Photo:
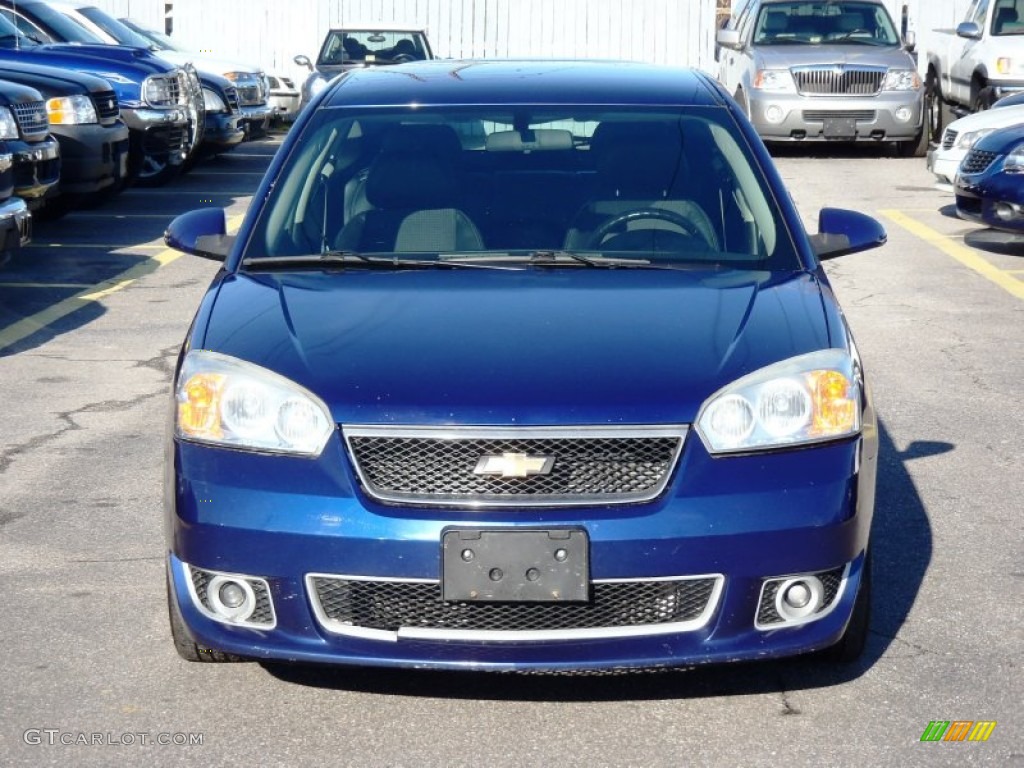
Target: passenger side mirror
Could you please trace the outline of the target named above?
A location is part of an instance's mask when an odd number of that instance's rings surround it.
[[[226,220],[223,208],[202,208],[179,215],[170,224],[164,234],[164,243],[170,247],[189,254],[217,261],[224,261],[234,242],[235,236],[226,234]]]
[[[816,256],[822,261],[853,253],[871,249],[885,244],[888,236],[881,224],[873,218],[859,212],[834,208],[822,208],[819,215],[819,233],[809,237]]]
[[[293,60],[295,64],[306,67],[311,73],[314,69],[311,61],[308,56],[300,54],[295,56]]]
[[[968,39],[978,40],[982,38],[982,31],[976,22],[963,22],[957,26],[956,31],[957,36]]]
[[[916,34],[912,31],[907,31],[904,37],[904,47],[907,52],[913,52],[916,48]]]
[[[725,48],[740,49],[740,35],[738,30],[732,29],[723,29],[718,31],[716,38],[718,44]]]

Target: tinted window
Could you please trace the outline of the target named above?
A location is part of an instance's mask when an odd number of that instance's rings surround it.
[[[888,12],[880,4],[859,2],[790,2],[766,4],[762,7],[755,24],[753,42],[758,45],[799,45],[828,43],[882,45],[898,45],[900,41]]]

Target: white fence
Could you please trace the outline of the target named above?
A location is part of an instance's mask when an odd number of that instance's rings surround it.
[[[425,26],[436,54],[444,58],[549,57],[623,59],[702,68],[714,74],[715,0],[172,0],[95,0],[96,4],[118,16],[132,16],[162,30],[167,7],[173,5],[174,36],[193,48],[260,64],[272,71],[303,77],[291,60],[299,52],[314,57],[328,28],[356,22],[406,22]],[[933,29],[954,27],[963,17],[971,0],[885,0],[898,25],[905,6],[908,12],[908,28],[916,33],[921,60],[935,38]]]

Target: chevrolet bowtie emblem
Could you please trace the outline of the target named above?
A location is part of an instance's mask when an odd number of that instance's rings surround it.
[[[523,478],[535,475],[542,475],[550,473],[555,461],[554,457],[538,456],[533,456],[522,453],[504,453],[500,455],[486,455],[481,457],[475,469],[473,474],[493,476],[499,476],[505,478]]]

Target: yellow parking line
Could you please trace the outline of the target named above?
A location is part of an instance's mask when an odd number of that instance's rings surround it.
[[[182,253],[165,247],[162,251],[109,279],[96,284],[90,285],[72,296],[0,330],[0,351],[42,330],[53,323],[80,309],[90,302],[97,301],[123,289],[137,280],[178,259]],[[245,214],[232,217],[228,220],[228,231],[235,231]]]
[[[1024,282],[997,268],[980,256],[972,249],[954,242],[952,238],[946,236],[917,221],[897,210],[880,210],[880,214],[894,223],[902,227],[912,234],[939,249],[948,255],[1018,298],[1024,300]]]

